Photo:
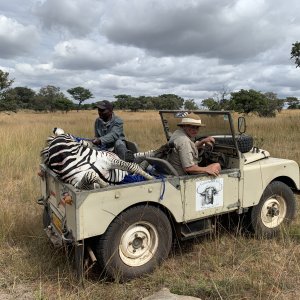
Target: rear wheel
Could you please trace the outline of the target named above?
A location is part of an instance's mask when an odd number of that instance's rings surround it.
[[[283,183],[278,181],[274,181],[268,185],[264,192],[258,205],[254,206],[251,213],[251,223],[255,233],[258,236],[269,237],[273,237],[279,232],[280,228],[283,224],[287,224],[294,218],[296,211],[296,202],[295,197],[291,189],[287,185]]]
[[[129,209],[121,213],[110,225],[106,231],[99,239],[96,244],[95,253],[100,264],[105,270],[108,275],[114,278],[122,281],[141,276],[142,274],[151,272],[160,262],[168,256],[171,247],[172,239],[172,233],[169,221],[165,214],[158,208],[150,206],[138,206]]]

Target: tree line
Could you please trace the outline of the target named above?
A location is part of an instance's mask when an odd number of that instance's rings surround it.
[[[225,89],[211,98],[203,99],[200,108],[196,103],[194,99],[188,99],[186,100],[179,96],[174,94],[165,94],[157,96],[142,96],[136,97],[124,94],[114,96],[115,99],[114,104],[115,109],[136,111],[145,110],[177,110],[181,109],[192,110],[198,109],[221,110],[231,110],[246,114],[254,112],[263,117],[274,117],[276,113],[281,110],[286,102],[289,109],[300,109],[300,101],[295,97],[288,97],[284,99],[279,99],[276,94],[271,92],[263,93],[251,89],[247,90],[242,89],[241,91],[228,93]],[[67,112],[71,110],[88,109],[93,109],[96,103],[83,104],[83,102],[94,97],[91,91],[85,88],[79,86],[66,90],[73,100],[71,100],[57,87],[50,85],[43,87],[37,92],[27,87],[12,87],[14,80],[9,78],[9,73],[0,70],[0,111],[11,111],[16,112],[19,110],[28,109],[36,111],[46,111],[48,112],[61,111]],[[77,103],[72,102],[77,101]]]

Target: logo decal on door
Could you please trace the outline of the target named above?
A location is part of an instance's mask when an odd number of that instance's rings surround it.
[[[223,205],[223,178],[215,178],[217,179],[196,182],[196,209],[197,211],[216,207],[222,207]]]

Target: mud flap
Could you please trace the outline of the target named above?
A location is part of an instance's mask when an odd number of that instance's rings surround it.
[[[75,247],[74,251],[75,261],[75,265],[76,277],[79,282],[83,285],[84,283],[84,241],[80,241],[82,242],[77,242],[74,247]]]

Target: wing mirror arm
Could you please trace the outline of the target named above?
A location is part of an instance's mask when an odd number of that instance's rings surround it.
[[[238,130],[240,134],[242,134],[246,132],[246,121],[244,117],[239,117],[238,120]]]

